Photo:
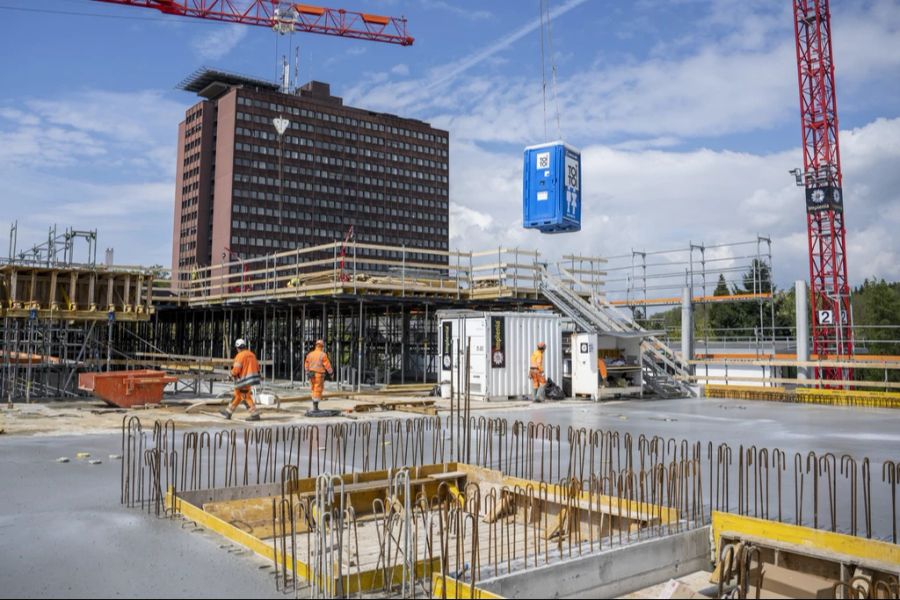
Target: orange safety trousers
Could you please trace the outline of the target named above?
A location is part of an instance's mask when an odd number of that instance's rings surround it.
[[[533,385],[533,389],[537,390],[542,386],[546,384],[546,379],[543,371],[535,368],[530,368],[530,376]]]
[[[228,411],[233,413],[242,402],[246,404],[251,413],[257,409],[253,399],[251,387],[247,386],[248,387],[234,388],[234,397],[229,406]]]
[[[311,397],[316,400],[321,400],[324,391],[325,375],[324,373],[314,373],[311,379]]]

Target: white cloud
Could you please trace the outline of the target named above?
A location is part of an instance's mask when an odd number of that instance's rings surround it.
[[[582,232],[572,234],[544,235],[521,228],[521,153],[489,152],[467,142],[452,147],[451,164],[451,246],[467,249],[481,249],[505,245],[539,249],[545,256],[556,257],[569,252],[598,256],[618,255],[636,250],[654,250],[686,247],[689,242],[712,244],[755,239],[756,235],[772,235],[776,278],[780,284],[807,278],[808,269],[803,191],[795,186],[787,171],[799,160],[800,148],[772,154],[760,154],[705,150],[678,152],[657,149],[623,150],[595,144],[583,148],[584,207]],[[856,283],[871,275],[900,279],[900,239],[893,233],[900,228],[900,175],[894,165],[900,163],[900,119],[880,119],[859,129],[843,131],[844,187],[847,205],[848,253],[851,280]]]
[[[408,65],[403,63],[400,63],[391,68],[390,73],[397,76],[405,76],[409,75],[410,71]]]
[[[234,25],[223,25],[201,35],[196,38],[192,45],[194,50],[202,60],[219,60],[227,55],[246,37],[249,27],[245,25],[236,24]]]
[[[393,82],[388,86],[372,88],[370,85],[384,82],[378,78],[371,79],[346,93],[347,98],[357,105],[369,106],[393,112],[408,112],[417,109],[442,95],[441,90],[474,67],[510,47],[515,43],[541,27],[541,17],[536,17],[517,29],[501,37],[496,41],[461,58],[433,69],[428,76],[419,80],[410,80],[402,82]],[[569,0],[550,11],[549,19],[556,19],[583,4],[588,0]]]
[[[470,9],[461,7],[449,2],[441,0],[420,0],[420,2],[425,8],[445,11],[462,18],[473,21],[478,21],[490,19],[494,16],[490,11],[482,9]]]
[[[0,198],[0,208],[9,219],[19,221],[19,246],[44,238],[47,227],[56,224],[61,228],[99,229],[101,247],[115,247],[117,262],[169,264],[171,255],[171,237],[178,122],[184,118],[184,106],[155,91],[121,93],[88,90],[61,95],[52,99],[27,99],[14,108],[0,106],[0,179],[4,183]]]
[[[30,168],[51,169],[102,160],[106,166],[124,165],[141,166],[172,175],[175,167],[174,147],[177,136],[177,123],[184,118],[184,105],[168,99],[158,91],[144,91],[128,93],[87,90],[60,96],[53,99],[26,99],[19,108],[0,107],[0,164]]]
[[[714,1],[709,16],[697,25],[701,32],[678,39],[674,48],[656,51],[642,61],[634,57],[611,63],[602,60],[585,68],[561,71],[558,86],[563,136],[605,141],[625,138],[625,143],[640,144],[642,138],[691,138],[757,131],[797,121],[796,59],[790,9],[768,3],[735,3]],[[540,27],[536,19],[474,52],[417,77],[385,72],[374,74],[345,94],[349,103],[385,111],[416,115],[452,130],[455,140],[524,144],[539,141],[544,135],[542,98],[539,78],[473,74],[471,68],[490,58],[502,57],[502,52]],[[839,10],[834,17],[835,54],[839,57],[838,84],[852,89],[870,85],[873,76],[889,82],[893,71],[900,79],[900,52],[884,52],[900,36],[900,6],[893,3],[878,3]],[[571,10],[577,3],[569,2],[556,10]]]
[[[171,260],[174,190],[174,182],[170,180],[142,181],[138,178],[133,183],[105,183],[78,177],[54,175],[39,171],[21,170],[15,173],[1,172],[4,182],[4,192],[0,204],[12,220],[18,220],[20,228],[18,238],[19,250],[46,237],[47,226],[57,225],[61,229],[68,227],[83,230],[98,230],[98,244],[100,249],[114,247],[117,264],[169,264]],[[0,231],[0,238],[5,238],[5,231]],[[76,256],[76,260],[84,260],[82,256]]]

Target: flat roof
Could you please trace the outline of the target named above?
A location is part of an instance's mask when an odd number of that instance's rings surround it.
[[[249,86],[278,91],[281,86],[271,81],[204,67],[199,69],[180,82],[177,87],[185,91],[192,92],[209,99],[219,96],[234,86]]]
[[[561,140],[554,141],[528,146],[524,150],[529,150],[545,148],[549,147],[562,146],[578,154],[582,152],[577,148]]]

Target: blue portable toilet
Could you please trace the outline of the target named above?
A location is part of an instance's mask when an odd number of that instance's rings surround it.
[[[523,204],[523,227],[530,229],[537,229],[543,233],[560,233],[581,231],[581,158],[580,151],[560,141],[525,147],[524,157]]]

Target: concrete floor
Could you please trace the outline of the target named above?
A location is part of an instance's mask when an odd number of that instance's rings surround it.
[[[614,401],[597,404],[567,401],[559,404],[542,404],[526,411],[503,412],[507,419],[523,419],[558,424],[564,429],[576,424],[580,427],[611,429],[636,436],[641,433],[697,441],[726,442],[734,446],[779,447],[787,452],[831,452],[839,457],[845,453],[858,458],[869,457],[873,464],[889,459],[900,461],[900,411],[893,409],[877,409],[703,398],[674,400]]]
[[[223,539],[176,520],[160,519],[119,505],[120,462],[108,457],[121,451],[119,433],[65,436],[0,436],[0,480],[4,488],[0,508],[0,597],[115,597],[283,597],[275,589],[267,563],[251,554],[230,552]],[[849,453],[859,458],[867,456],[873,461],[873,497],[877,508],[884,493],[878,470],[883,459],[900,460],[900,412],[887,409],[869,409],[710,399],[689,399],[664,401],[620,401],[600,404],[568,402],[483,411],[486,416],[554,423],[566,428],[569,424],[676,438],[782,448],[786,451]],[[87,452],[103,461],[99,466],[75,459],[76,452]],[[874,523],[876,531],[890,524],[882,520]],[[59,456],[70,457],[70,464],[56,463]]]
[[[0,595],[5,598],[77,597],[284,597],[276,591],[266,562],[245,550],[241,555],[230,553],[223,539],[178,520],[161,519],[119,505],[120,461],[109,459],[109,454],[120,453],[120,439],[115,434],[79,436],[23,437],[4,436],[0,441],[0,480],[3,489],[0,513]],[[96,466],[75,458],[77,452],[88,452],[103,463]],[[62,455],[72,460],[66,464],[55,462]]]

